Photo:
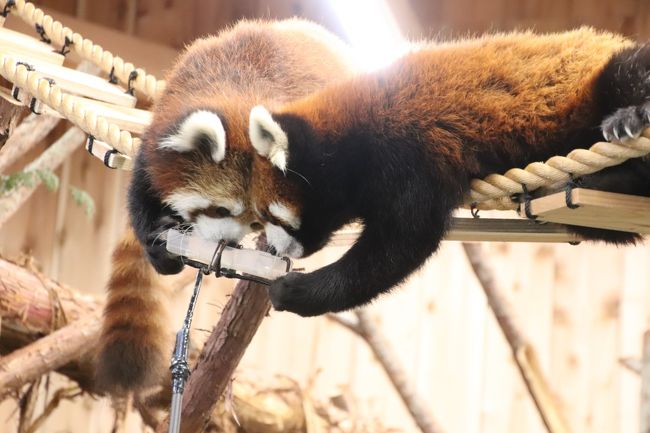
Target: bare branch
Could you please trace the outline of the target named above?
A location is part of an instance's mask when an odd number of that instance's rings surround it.
[[[0,148],[0,173],[5,173],[10,166],[16,162],[21,157],[38,145],[59,123],[61,119],[54,116],[30,114],[17,126],[12,134],[7,141],[4,147]]]
[[[354,333],[362,336],[360,327],[359,326],[359,321],[351,319],[340,314],[330,313],[325,316],[325,317],[330,320],[348,329]]]
[[[493,269],[485,262],[481,253],[480,246],[475,244],[463,243],[463,247],[474,272],[482,287],[489,304],[506,339],[510,346],[522,378],[545,426],[549,433],[566,433],[570,432],[569,426],[557,402],[551,389],[542,372],[536,355],[532,346],[523,335],[516,323],[510,306],[498,288]]]
[[[433,419],[430,415],[425,403],[417,393],[411,382],[410,382],[404,369],[395,355],[390,343],[380,331],[369,315],[364,309],[360,309],[355,311],[358,321],[359,334],[366,342],[371,349],[373,353],[384,369],[395,389],[398,393],[413,419],[423,433],[440,433],[442,430]]]

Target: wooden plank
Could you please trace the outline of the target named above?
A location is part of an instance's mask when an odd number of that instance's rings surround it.
[[[120,106],[86,98],[78,97],[84,103],[94,110],[97,115],[104,117],[108,121],[118,126],[120,129],[129,131],[138,134],[142,134],[146,128],[151,123],[152,115],[150,111],[134,108]]]
[[[86,143],[85,147],[88,152],[102,161],[107,167],[116,169],[131,170],[133,166],[133,162],[131,158],[118,152],[107,143],[94,139],[92,140],[89,138]]]
[[[55,65],[40,63],[33,65],[35,71],[44,77],[53,79],[61,89],[70,93],[127,107],[135,107],[136,102],[136,98],[118,86],[111,84],[103,78],[73,69]]]
[[[527,219],[509,218],[467,218],[453,217],[451,227],[444,240],[451,241],[477,242],[577,242],[581,240],[579,236],[568,232],[563,225],[550,223],[541,224]],[[333,245],[351,245],[360,234],[361,228],[357,226],[351,226],[335,233],[331,241]]]
[[[23,33],[11,30],[0,26],[0,51],[22,59],[34,59],[62,66],[65,58],[65,57],[55,51],[54,47],[36,39]]]
[[[650,198],[577,188],[572,191],[572,202],[580,207],[571,210],[566,205],[564,192],[549,195],[531,201],[530,206],[532,214],[537,215],[539,220],[558,223],[601,228],[648,234],[650,230]],[[524,213],[522,204],[520,210],[520,215]]]

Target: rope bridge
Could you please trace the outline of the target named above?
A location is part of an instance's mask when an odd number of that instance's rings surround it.
[[[87,150],[111,168],[131,169],[132,159],[141,143],[139,136],[151,120],[151,113],[134,108],[139,95],[154,100],[165,89],[165,82],[115,55],[70,29],[25,0],[0,0],[0,25],[9,14],[19,17],[40,35],[41,41],[1,27],[0,29],[0,74],[14,86],[10,91],[0,88],[0,96],[11,102],[28,106],[33,112],[53,114],[67,119],[88,134]],[[629,159],[650,154],[650,127],[639,138],[618,142],[599,142],[587,149],[577,149],[564,156],[555,156],[544,162],[534,162],[522,169],[514,168],[503,174],[492,174],[483,179],[473,179],[464,206],[480,209],[512,210],[521,205],[511,197],[542,187],[570,181],[572,177],[593,173],[605,168],[619,164]],[[108,76],[107,80],[62,66],[65,56],[70,51],[98,66]]]

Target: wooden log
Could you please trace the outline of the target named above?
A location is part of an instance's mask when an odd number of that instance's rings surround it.
[[[84,141],[86,134],[78,128],[74,127],[67,131],[35,160],[26,167],[26,171],[47,170],[53,171],[79,147]],[[0,198],[0,226],[4,224],[31,196],[40,183],[37,179],[33,187],[22,186],[4,197]]]
[[[9,393],[18,390],[26,383],[33,382],[47,372],[57,370],[67,364],[84,358],[94,351],[101,326],[101,318],[98,311],[94,314],[86,315],[80,320],[73,322],[30,344],[12,352],[8,355],[0,358],[0,399]]]
[[[219,321],[206,343],[198,362],[187,383],[183,400],[181,429],[181,433],[197,433],[201,431],[215,409],[248,345],[252,339],[263,319],[269,312],[271,305],[264,286],[251,282],[241,281],[237,285],[223,311]],[[169,421],[168,419],[158,427],[157,432],[164,433],[168,431]]]

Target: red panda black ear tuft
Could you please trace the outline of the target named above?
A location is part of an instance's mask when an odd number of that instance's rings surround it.
[[[259,155],[268,158],[273,165],[286,173],[288,157],[288,138],[279,123],[274,120],[270,112],[262,106],[255,106],[251,111],[249,121],[249,137],[253,146]]]
[[[210,144],[210,148],[212,159],[218,163],[224,159],[226,151],[226,132],[220,119],[215,113],[205,110],[197,110],[184,119],[175,133],[164,138],[159,144],[159,148],[172,149],[179,152],[188,152],[194,150],[198,147],[199,143],[207,139]]]

